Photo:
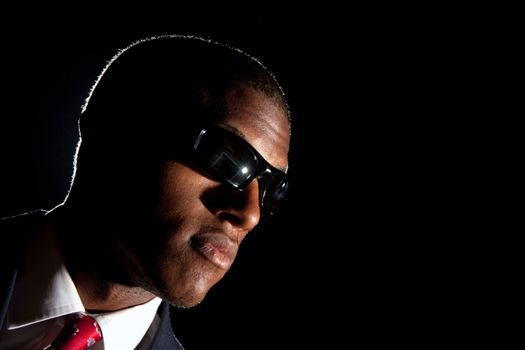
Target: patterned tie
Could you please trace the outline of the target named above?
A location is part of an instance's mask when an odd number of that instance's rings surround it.
[[[47,350],[83,350],[93,345],[98,341],[102,339],[102,334],[98,324],[93,317],[79,313],[66,316],[66,324],[60,333]]]

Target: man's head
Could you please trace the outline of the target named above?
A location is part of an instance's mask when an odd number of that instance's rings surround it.
[[[228,270],[244,237],[259,221],[262,213],[271,211],[286,189],[285,172],[287,168],[290,131],[288,108],[281,89],[271,74],[259,62],[237,50],[199,39],[169,36],[139,42],[120,53],[107,67],[95,85],[86,103],[81,119],[82,144],[79,150],[77,172],[69,202],[92,234],[108,242],[99,259],[111,266],[106,277],[121,283],[141,287],[179,306],[191,306],[201,301],[209,290]]]

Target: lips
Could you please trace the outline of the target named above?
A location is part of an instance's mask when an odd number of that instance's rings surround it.
[[[210,233],[201,233],[191,238],[192,245],[199,253],[216,266],[227,271],[232,264],[237,252],[237,245],[228,238],[228,236],[222,233],[217,233],[214,232]]]

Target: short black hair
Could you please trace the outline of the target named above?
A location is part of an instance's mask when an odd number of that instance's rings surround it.
[[[162,137],[159,132],[176,129],[198,121],[212,121],[224,117],[224,92],[237,87],[251,87],[262,92],[281,108],[290,119],[289,108],[282,89],[272,73],[259,61],[238,49],[206,39],[191,36],[165,35],[137,41],[119,52],[107,65],[92,88],[82,110],[81,123],[81,131],[96,130],[97,142],[107,139],[117,143],[128,137],[139,136],[148,142],[152,139]]]

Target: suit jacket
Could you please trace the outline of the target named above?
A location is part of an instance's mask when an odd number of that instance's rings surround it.
[[[0,219],[0,325],[0,330],[5,327],[7,313],[13,292],[16,286],[18,267],[22,257],[24,244],[29,235],[42,219],[45,213],[44,211],[37,211],[28,214],[6,219]],[[157,312],[158,317],[146,334],[151,336],[149,349],[156,350],[183,350],[183,347],[173,333],[169,312],[169,304],[163,301]]]

